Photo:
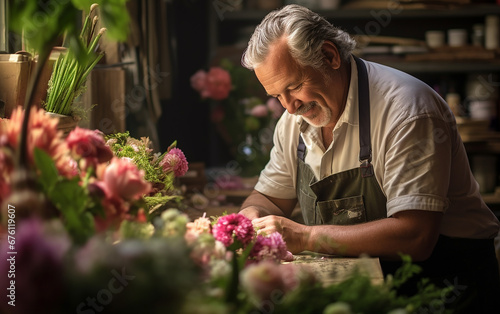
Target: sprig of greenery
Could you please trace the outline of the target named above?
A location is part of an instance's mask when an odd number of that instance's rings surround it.
[[[123,158],[130,158],[136,165],[140,169],[144,171],[144,179],[151,183],[155,192],[144,197],[145,204],[148,209],[147,213],[150,219],[161,212],[160,208],[167,208],[169,204],[178,207],[181,205],[182,195],[177,195],[174,182],[175,176],[173,172],[165,172],[160,164],[161,161],[167,152],[176,146],[176,142],[172,143],[164,153],[154,153],[150,147],[151,143],[149,139],[144,137],[139,140],[130,136],[129,131],[121,133],[115,133],[106,136],[107,142],[116,157]]]
[[[79,36],[81,47],[83,49],[74,49],[78,44],[71,44],[67,51],[60,54],[55,63],[51,77],[49,81],[49,87],[47,93],[47,98],[44,104],[46,111],[66,115],[72,114],[72,105],[75,99],[81,95],[85,89],[85,85],[87,78],[91,71],[103,56],[103,52],[95,52],[96,48],[99,41],[106,29],[102,27],[97,33],[96,29],[98,21],[98,17],[93,15],[97,8],[97,4],[93,4],[85,20]],[[77,53],[81,54],[79,57]]]

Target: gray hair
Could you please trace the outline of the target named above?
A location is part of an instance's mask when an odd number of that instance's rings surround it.
[[[242,65],[248,69],[252,70],[265,60],[269,52],[269,46],[284,36],[286,36],[290,53],[298,63],[304,66],[310,66],[314,68],[321,69],[324,63],[324,56],[321,49],[324,41],[327,40],[335,44],[340,54],[342,60],[349,60],[350,55],[356,46],[355,40],[346,32],[335,26],[319,15],[306,8],[299,5],[292,4],[286,6],[281,9],[270,12],[256,28],[250,39],[242,58]]]

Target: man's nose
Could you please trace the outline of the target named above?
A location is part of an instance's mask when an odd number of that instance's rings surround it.
[[[283,95],[281,102],[282,106],[291,114],[294,114],[297,110],[300,107],[301,103],[298,99],[290,95]]]

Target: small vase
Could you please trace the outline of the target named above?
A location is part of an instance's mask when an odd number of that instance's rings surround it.
[[[79,122],[81,118],[78,116],[63,115],[55,113],[49,112],[44,113],[52,117],[57,118],[59,119],[58,126],[58,130],[64,131],[63,132],[63,136],[65,137],[74,129],[75,129]]]

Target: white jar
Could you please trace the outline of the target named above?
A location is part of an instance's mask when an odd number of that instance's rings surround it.
[[[458,47],[465,46],[467,43],[467,31],[464,29],[449,29],[448,32],[448,45],[451,47]]]
[[[485,19],[485,48],[488,49],[497,49],[499,46],[499,17],[495,15],[488,15]]]
[[[432,31],[428,31],[425,33],[426,43],[429,48],[436,48],[444,46],[445,40],[445,33],[442,31],[434,30],[430,30]]]

